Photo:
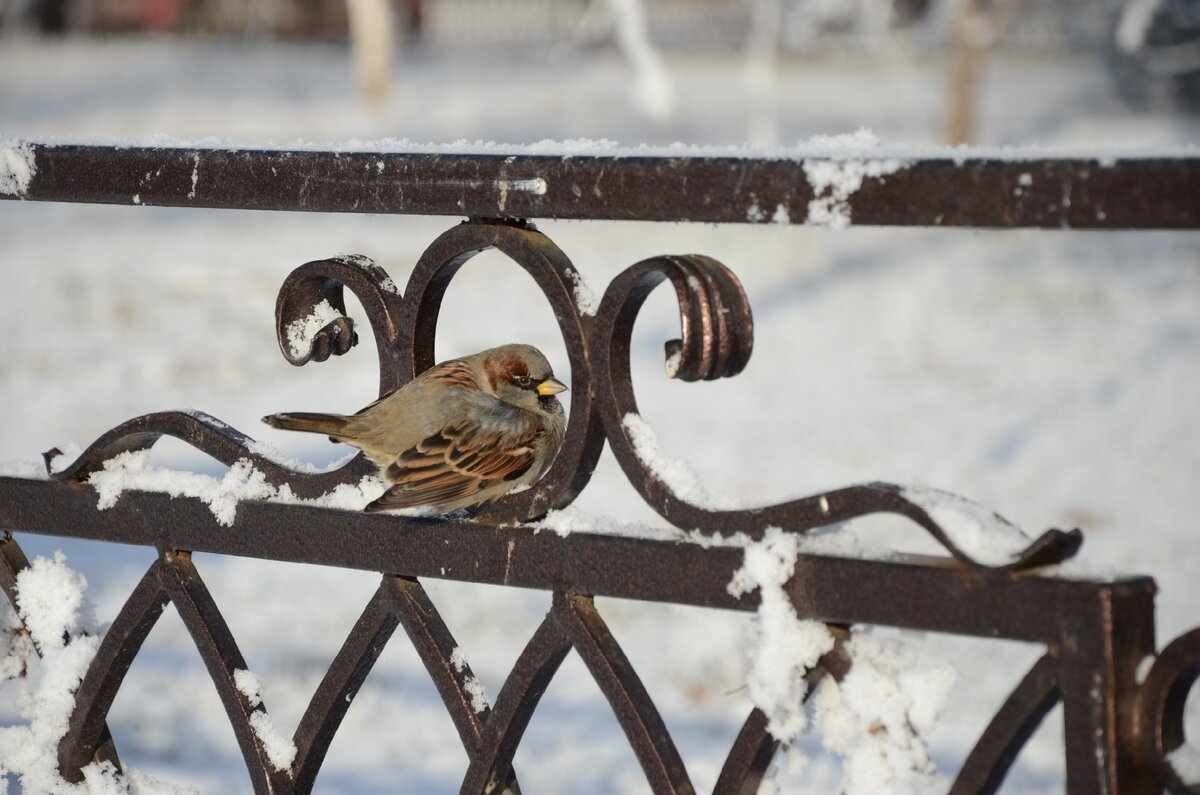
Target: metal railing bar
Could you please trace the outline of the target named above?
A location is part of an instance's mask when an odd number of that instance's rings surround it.
[[[564,537],[525,528],[498,527],[465,520],[423,519],[383,514],[368,514],[278,503],[242,502],[233,528],[221,526],[201,501],[157,493],[128,492],[111,508],[97,512],[93,489],[85,486],[0,476],[0,527],[8,530],[364,570],[546,590],[570,587],[587,594],[747,611],[758,608],[757,594],[734,598],[725,587],[743,560],[743,549],[579,533]],[[988,570],[969,570],[946,559],[896,556],[885,561],[801,555],[789,591],[799,616],[837,623],[867,623],[1052,644],[1059,642],[1062,613],[1091,610],[1100,598],[1120,602],[1154,592],[1150,577],[1132,577],[1109,582],[1080,581]],[[688,577],[659,577],[662,570],[688,572]],[[255,527],[255,533],[240,532],[239,526]],[[970,592],[971,600],[955,596]]]
[[[27,142],[17,144],[30,158],[32,177],[21,191],[0,198],[110,204],[269,210],[521,218],[805,224],[814,199],[858,225],[1074,229],[1200,229],[1200,157],[1041,157],[1032,149],[1005,160],[968,151],[901,162],[889,154],[847,153],[856,162],[882,161],[886,175],[863,177],[861,187],[844,195],[818,180],[815,190],[805,166],[829,161],[829,157],[557,156],[523,154],[375,153],[333,151],[105,146]]]

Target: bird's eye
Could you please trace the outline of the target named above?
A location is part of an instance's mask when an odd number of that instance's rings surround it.
[[[533,379],[528,375],[519,375],[514,377],[513,381],[519,388],[530,388],[533,384]]]

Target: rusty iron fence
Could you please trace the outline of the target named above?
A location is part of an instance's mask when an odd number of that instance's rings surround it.
[[[1183,781],[1166,757],[1184,743],[1184,703],[1200,672],[1200,628],[1156,649],[1152,578],[1089,581],[1039,575],[1039,568],[1070,558],[1083,540],[1080,531],[1049,530],[1008,566],[979,563],[898,486],[866,483],[750,511],[707,510],[680,499],[639,459],[622,419],[637,409],[629,367],[631,327],[652,289],[669,280],[679,303],[682,337],[666,344],[677,377],[688,381],[734,376],[751,356],[753,328],[750,306],[735,275],[717,260],[698,255],[654,257],[627,268],[608,285],[595,317],[582,312],[573,295],[577,276],[568,257],[529,221],[540,218],[803,223],[814,195],[800,159],[686,156],[617,157],[188,149],[24,144],[33,177],[10,199],[309,211],[466,216],[427,247],[402,291],[384,271],[360,257],[312,261],[291,272],[279,292],[276,315],[281,351],[295,366],[347,353],[359,339],[345,311],[344,289],[360,300],[379,354],[381,395],[432,364],[439,304],[457,270],[476,253],[497,248],[530,273],[553,308],[568,351],[573,384],[566,441],[551,469],[532,489],[505,497],[468,519],[406,517],[257,501],[239,503],[235,531],[221,525],[201,501],[140,491],[101,512],[86,478],[118,452],[149,449],[163,436],[175,437],[229,465],[246,458],[273,484],[289,483],[299,497],[314,497],[373,471],[362,455],[325,474],[298,473],[255,453],[251,439],[202,412],[167,412],[137,417],[102,435],[69,466],[43,480],[0,476],[0,582],[11,601],[25,558],[13,534],[57,535],[157,548],[159,555],[121,608],[82,683],[58,756],[61,774],[74,781],[91,760],[119,761],[105,718],[127,671],[167,602],[174,604],[193,638],[226,709],[256,793],[309,793],[351,700],[396,629],[403,626],[445,704],[469,758],[462,793],[520,792],[513,756],[542,695],[568,652],[576,650],[611,704],[654,793],[694,792],[670,733],[592,599],[605,596],[745,611],[757,609],[757,595],[734,598],[725,587],[742,562],[742,549],[580,533],[559,537],[514,525],[568,505],[585,486],[606,442],[643,500],[677,527],[760,538],[768,525],[799,533],[873,513],[896,514],[927,530],[947,551],[941,558],[898,556],[886,561],[801,554],[786,590],[799,617],[826,621],[843,641],[856,623],[1033,642],[1046,649],[985,728],[952,784],[953,794],[996,792],[1017,754],[1053,706],[1062,702],[1068,793],[1196,793],[1200,783]],[[995,160],[967,155],[959,159],[921,159],[863,184],[843,202],[855,224],[1096,229],[1200,229],[1200,158]],[[376,571],[383,577],[314,694],[294,735],[297,757],[289,771],[276,771],[252,727],[253,704],[237,689],[233,673],[247,665],[191,558],[194,551]],[[452,658],[457,644],[420,583],[428,577],[550,591],[553,606],[523,650],[492,706],[477,713],[468,690],[472,670]],[[754,792],[778,748],[757,708],[747,716],[713,791],[725,795]],[[325,326],[301,356],[290,350],[285,329],[325,299],[344,316]],[[852,663],[838,642],[809,675],[841,677]]]

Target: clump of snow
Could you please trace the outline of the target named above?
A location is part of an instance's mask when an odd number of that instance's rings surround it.
[[[834,646],[834,638],[825,625],[818,621],[801,621],[783,587],[792,576],[798,553],[797,536],[777,528],[768,528],[763,540],[746,546],[743,566],[735,572],[727,588],[729,594],[740,597],[757,589],[760,593],[761,602],[750,628],[748,687],[749,698],[768,718],[768,731],[783,744],[791,745],[807,727],[808,721],[804,701],[807,691],[806,673]]]
[[[808,144],[831,150],[830,159],[806,159],[803,167],[815,197],[809,202],[806,223],[836,229],[845,229],[852,223],[849,198],[860,189],[865,178],[877,178],[893,174],[909,165],[909,161],[896,158],[856,157],[879,147],[879,139],[866,129],[861,129],[852,134],[837,136],[816,136],[809,139]]]
[[[267,442],[259,441],[251,441],[246,446],[247,451],[266,459],[271,462],[295,471],[308,474],[318,474],[336,470],[345,465],[358,454],[358,450],[352,450],[346,455],[323,467],[312,464],[290,456]]]
[[[257,710],[250,714],[250,724],[263,747],[271,764],[280,772],[289,771],[297,753],[294,743],[281,735],[276,728],[273,721],[265,711]],[[233,674],[235,686],[246,699],[250,707],[256,708],[263,703],[263,686],[257,676],[247,669],[236,669]]]
[[[771,220],[773,224],[786,225],[791,223],[790,213],[786,205],[782,203],[778,203]]]
[[[66,566],[66,556],[59,550],[51,560],[39,556],[29,568],[19,572],[17,579],[17,605],[22,620],[37,645],[43,652],[49,647],[58,648],[67,643],[67,637],[96,631],[97,627],[93,606],[85,599],[86,581],[82,575]]]
[[[336,486],[329,492],[314,498],[306,499],[296,497],[288,484],[282,484],[275,495],[268,497],[269,501],[292,504],[300,504],[351,511],[361,511],[370,503],[382,496],[389,486],[384,480],[374,475],[366,475],[357,483],[343,483]]]
[[[207,504],[220,525],[232,526],[236,518],[237,504],[243,500],[261,500],[351,510],[361,510],[386,490],[387,484],[375,476],[365,476],[356,484],[340,484],[331,491],[312,499],[299,499],[287,483],[277,487],[267,482],[266,477],[249,459],[239,459],[222,478],[198,473],[157,468],[149,464],[149,450],[122,453],[105,462],[102,469],[91,474],[86,481],[98,491],[97,510],[104,510],[115,505],[124,491],[131,489],[166,493],[173,497],[192,497]]]
[[[745,507],[741,501],[731,496],[712,494],[704,488],[695,472],[685,463],[668,457],[661,451],[657,434],[640,415],[630,412],[623,419],[623,426],[628,434],[636,455],[649,470],[650,474],[666,486],[676,498],[695,506],[708,510],[736,510]]]
[[[1200,751],[1188,744],[1184,744],[1167,755],[1167,762],[1172,766],[1176,773],[1184,783],[1194,787],[1200,780]]]
[[[477,713],[481,713],[488,708],[488,699],[483,685],[475,676],[471,675],[466,678],[463,683],[464,689],[470,697],[472,709]],[[456,645],[451,655],[451,662],[457,672],[462,673],[467,664],[462,648]]]
[[[662,527],[621,521],[609,516],[590,513],[574,504],[561,509],[551,510],[540,520],[529,526],[536,532],[543,530],[550,530],[563,537],[578,532],[669,541],[676,541],[684,537],[679,529],[667,526]]]
[[[682,359],[682,347],[680,346],[671,351],[665,359],[664,364],[665,372],[668,378],[675,378],[678,374]]]
[[[938,795],[945,792],[949,782],[937,772],[921,735],[930,733],[958,676],[949,664],[921,668],[901,643],[884,641],[858,632],[845,645],[853,664],[841,683],[828,678],[822,682],[815,697],[815,722],[825,749],[843,758],[843,781],[839,791],[848,795],[870,795],[881,792]]]
[[[765,220],[767,216],[764,210],[760,207],[756,196],[752,193],[750,196],[751,202],[746,211],[746,221],[753,223],[759,223]]]
[[[900,491],[903,497],[923,509],[942,529],[951,542],[971,560],[989,566],[1005,565],[1014,562],[1029,547],[1031,540],[1026,534],[991,510],[952,493],[919,485],[908,485]]]
[[[578,271],[571,269],[566,271],[573,284],[573,292],[577,308],[582,315],[593,316],[597,314],[600,304],[600,300]]]
[[[286,335],[290,352],[293,357],[298,358],[305,356],[309,352],[314,337],[323,328],[344,315],[334,308],[326,298],[315,304],[312,311],[308,316],[294,321],[287,326]]]
[[[158,469],[149,464],[149,450],[126,452],[104,462],[102,469],[91,474],[87,482],[98,491],[98,511],[113,507],[125,490],[133,489],[168,493],[173,497],[186,496],[196,498],[207,504],[219,524],[230,527],[234,522],[238,502],[242,500],[264,500],[276,495],[277,489],[267,482],[264,474],[255,468],[247,458],[237,461],[222,478],[191,472]]]
[[[33,147],[25,143],[6,143],[0,139],[0,194],[11,196],[25,196],[36,172],[36,164]]]

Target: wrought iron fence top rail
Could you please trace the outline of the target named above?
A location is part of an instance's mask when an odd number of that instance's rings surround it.
[[[1018,150],[1010,156],[967,150],[910,154],[871,149],[761,156],[627,150],[619,154],[588,153],[538,154],[515,148],[510,152],[377,152],[84,145],[19,142],[7,146],[29,176],[1,198],[117,204],[300,211],[381,213],[536,219],[568,219],[1011,228],[1136,229],[1200,229],[1200,155],[1063,156]]]

